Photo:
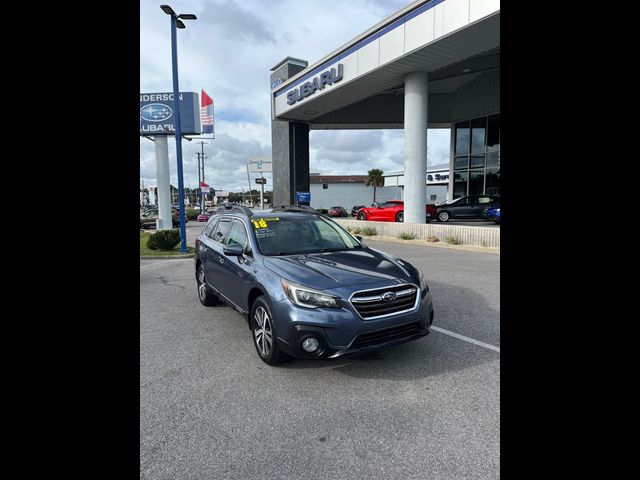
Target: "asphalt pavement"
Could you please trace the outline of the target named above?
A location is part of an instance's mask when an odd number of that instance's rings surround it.
[[[347,357],[330,361],[292,361],[275,368],[264,364],[258,357],[245,319],[226,306],[204,307],[198,302],[193,260],[140,260],[141,315],[140,333],[140,477],[146,479],[370,479],[499,479],[499,375],[500,371],[499,288],[499,255],[442,249],[371,240],[366,242],[369,246],[398,255],[424,270],[434,297],[436,331],[419,340],[358,357]],[[204,224],[191,221],[187,232],[198,233]]]

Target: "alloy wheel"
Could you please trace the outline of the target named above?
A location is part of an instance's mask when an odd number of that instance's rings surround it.
[[[267,357],[271,351],[273,340],[273,332],[271,322],[267,311],[261,306],[259,306],[254,313],[254,319],[255,323],[254,336],[256,344],[262,356]]]
[[[198,291],[200,299],[200,300],[204,302],[206,298],[207,291],[206,290],[206,284],[205,279],[204,270],[202,265],[200,265],[198,271]]]

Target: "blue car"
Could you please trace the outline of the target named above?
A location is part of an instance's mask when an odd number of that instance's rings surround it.
[[[431,294],[422,273],[408,262],[394,256],[370,248],[330,219],[308,207],[280,207],[268,212],[255,212],[245,207],[229,205],[218,210],[209,220],[203,231],[196,239],[195,273],[199,300],[204,306],[214,306],[221,300],[242,314],[247,321],[257,353],[266,364],[275,365],[290,357],[309,359],[334,358],[418,339],[428,334],[434,317]]]
[[[487,218],[497,224],[500,224],[500,207],[496,208],[492,208],[487,210],[486,214],[486,218]]]

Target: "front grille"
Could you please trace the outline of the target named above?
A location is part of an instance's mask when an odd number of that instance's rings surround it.
[[[358,336],[352,345],[352,348],[357,348],[369,346],[374,346],[398,338],[409,336],[419,331],[419,324],[418,322],[398,327],[394,327]]]
[[[413,309],[415,306],[418,293],[418,288],[414,285],[407,284],[373,290],[356,292],[351,298],[350,301],[354,308],[363,319],[369,319],[401,313]],[[395,299],[391,300],[388,297],[393,297],[395,294]],[[387,301],[383,298],[387,297]]]

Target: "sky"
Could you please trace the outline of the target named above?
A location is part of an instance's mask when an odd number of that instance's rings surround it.
[[[288,56],[303,59],[312,64],[390,15],[412,2],[408,0],[335,0],[330,5],[324,0],[175,0],[167,3],[178,13],[192,13],[197,15],[197,21],[184,20],[187,28],[177,31],[179,78],[180,91],[200,92],[202,88],[214,99],[215,139],[205,144],[205,181],[215,189],[238,192],[248,187],[246,163],[250,156],[271,156],[270,68]],[[310,171],[325,174],[366,174],[370,168],[380,168],[386,173],[403,170],[404,156],[404,130],[326,130],[310,131]],[[172,92],[170,29],[170,19],[160,8],[161,1],[140,0],[140,93]],[[449,147],[449,129],[433,129],[428,132],[428,165],[448,163]],[[140,137],[140,176],[145,186],[156,186],[155,146],[150,140]],[[201,151],[201,144],[182,140],[184,181],[185,187],[196,187],[198,180],[196,152]],[[177,185],[175,146],[175,137],[169,136],[170,183]],[[271,174],[264,174],[268,179],[266,189],[272,190]],[[252,188],[258,188],[254,181],[252,173]]]

